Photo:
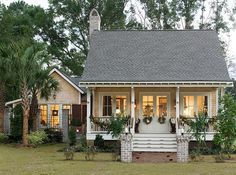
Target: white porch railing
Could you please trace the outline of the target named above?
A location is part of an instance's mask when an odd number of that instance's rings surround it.
[[[106,117],[94,117],[92,122],[91,123],[91,132],[96,133],[107,133],[108,131],[108,130],[105,126],[103,127],[98,123],[104,123],[109,122],[110,117],[108,116]]]

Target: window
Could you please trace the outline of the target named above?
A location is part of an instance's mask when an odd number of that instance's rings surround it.
[[[99,104],[103,104],[100,107],[100,115],[103,116],[109,116],[121,114],[127,114],[127,113],[129,110],[127,106],[128,97],[127,93],[101,93],[105,95],[100,96],[101,103]]]
[[[143,96],[142,99],[142,110],[143,114],[141,115],[146,116],[153,116],[154,112],[153,108],[154,106],[153,96]]]
[[[60,123],[59,122],[60,118],[59,120],[59,105],[50,105],[50,109],[51,119],[50,126],[53,127],[59,127]]]
[[[126,105],[127,99],[126,101],[126,96],[116,96],[116,114],[125,113],[126,111],[126,107],[127,109]]]
[[[48,113],[48,109],[47,105],[40,105],[40,122],[42,126],[47,126]]]
[[[183,115],[188,117],[193,116],[194,116],[194,96],[184,96],[183,99],[183,105],[184,109],[183,111]]]
[[[197,99],[197,104],[198,114],[203,114],[207,116],[208,114],[208,100],[207,96],[198,96]]]
[[[206,115],[208,115],[208,96],[202,95],[192,95],[190,96],[183,96],[183,102],[182,107],[183,109],[182,114],[187,117],[192,117],[203,114]]]
[[[156,97],[157,111],[157,115],[158,117],[162,117],[167,116],[167,96],[158,96]]]
[[[110,96],[103,96],[103,116],[111,116],[112,114],[112,97]]]

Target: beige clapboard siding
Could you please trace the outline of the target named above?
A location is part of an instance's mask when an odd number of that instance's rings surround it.
[[[157,87],[149,88],[141,87],[139,88],[135,88],[135,103],[136,101],[135,116],[138,117],[141,105],[140,107],[140,93],[146,92],[150,92],[157,93],[166,92],[170,94],[170,116],[175,116],[176,113],[175,108],[176,88],[172,87],[166,87],[155,88]],[[206,92],[210,93],[211,106],[211,110],[212,116],[215,116],[216,114],[216,88],[201,88],[198,87],[194,88],[180,88],[180,92]],[[95,91],[95,97],[94,112],[93,110],[94,116],[99,116],[99,94],[105,92],[109,94],[109,92],[124,92],[129,93],[129,97],[131,93],[131,88],[107,88],[103,87],[105,88],[96,88]]]
[[[53,96],[50,97],[48,101],[47,101],[44,99],[39,99],[39,104],[74,104],[79,104],[80,100],[80,92],[77,90],[65,80],[57,73],[55,72],[50,75],[53,76],[59,83],[59,90],[60,91],[56,92],[56,99],[53,98]]]

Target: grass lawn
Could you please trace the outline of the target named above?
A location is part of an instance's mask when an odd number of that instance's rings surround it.
[[[210,157],[205,157],[204,162],[190,163],[186,164],[168,163],[151,164],[145,163],[132,163],[128,164],[117,162],[111,161],[111,154],[105,153],[100,153],[96,155],[94,161],[85,161],[83,153],[75,153],[75,161],[65,161],[64,157],[62,152],[56,152],[65,145],[48,145],[42,146],[38,148],[17,148],[12,145],[0,145],[0,175],[31,175],[35,174],[42,175],[52,175],[50,174],[61,175],[73,174],[80,175],[159,175],[182,175],[186,174],[197,175],[218,175],[220,174],[225,175],[236,174],[236,162],[224,163],[214,163],[214,160]]]

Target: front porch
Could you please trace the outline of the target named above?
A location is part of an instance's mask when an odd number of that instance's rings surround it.
[[[203,113],[208,116],[209,119],[217,115],[218,107],[218,94],[223,95],[223,88],[218,86],[208,87],[179,87],[97,87],[87,88],[87,140],[94,140],[97,134],[103,135],[104,140],[117,140],[107,133],[108,132],[91,121],[90,116],[94,117],[100,121],[106,121],[112,115],[116,115],[123,113],[131,116],[131,120],[130,131],[133,136],[140,134],[144,137],[147,137],[148,135],[159,136],[167,134],[170,134],[175,137],[183,133],[187,133],[189,127],[185,124],[182,124],[180,118],[183,116],[193,120],[197,116]],[[212,140],[214,133],[213,127],[209,125],[206,140]],[[148,120],[151,116],[151,122]],[[144,120],[144,118],[148,119]]]

